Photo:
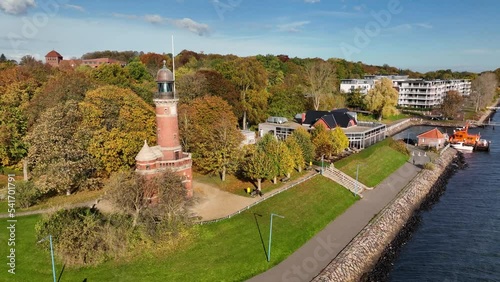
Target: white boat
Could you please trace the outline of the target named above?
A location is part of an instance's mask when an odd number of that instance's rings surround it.
[[[459,143],[455,143],[451,144],[451,147],[455,148],[455,149],[464,151],[468,151],[472,152],[474,148],[473,146],[464,145],[464,143],[462,142],[457,142]]]

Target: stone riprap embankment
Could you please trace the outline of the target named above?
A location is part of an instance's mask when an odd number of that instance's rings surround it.
[[[386,252],[386,248],[391,246],[391,243],[404,228],[407,223],[411,225],[411,219],[416,211],[427,201],[429,195],[444,188],[447,180],[457,165],[452,164],[454,160],[458,160],[457,155],[457,151],[453,149],[447,149],[439,158],[434,161],[434,170],[423,170],[400,192],[396,198],[377,215],[373,219],[344,249],[313,281],[359,281],[364,277],[365,273],[369,273],[374,267],[381,256]]]

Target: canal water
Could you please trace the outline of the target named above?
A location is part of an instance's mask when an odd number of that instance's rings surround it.
[[[463,154],[468,165],[465,169],[458,170],[449,180],[444,193],[437,202],[428,210],[421,212],[418,226],[407,243],[403,246],[388,275],[390,281],[500,281],[500,126],[494,129],[490,128],[469,130],[473,133],[480,131],[482,138],[492,141],[490,152],[476,152]],[[414,138],[420,133],[430,128],[411,128],[410,133],[410,138]],[[493,116],[492,121],[500,122],[500,114]],[[407,138],[409,132],[401,132],[399,138]],[[447,128],[450,134],[452,129]]]

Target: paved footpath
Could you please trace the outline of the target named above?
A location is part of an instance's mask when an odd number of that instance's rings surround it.
[[[310,281],[324,269],[345,247],[369,222],[372,218],[384,208],[417,174],[421,169],[410,161],[404,165],[372,190],[368,190],[363,193],[363,198],[350,207],[349,209],[329,224],[320,232],[285,260],[267,271],[248,280],[252,282],[263,281],[281,281],[288,282]],[[417,156],[415,159],[417,165],[424,164],[426,160]]]

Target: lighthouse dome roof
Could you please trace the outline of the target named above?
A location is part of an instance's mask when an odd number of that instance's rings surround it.
[[[156,81],[159,82],[170,82],[174,81],[173,73],[166,67],[166,62],[164,59],[163,63],[163,67],[157,72]]]

